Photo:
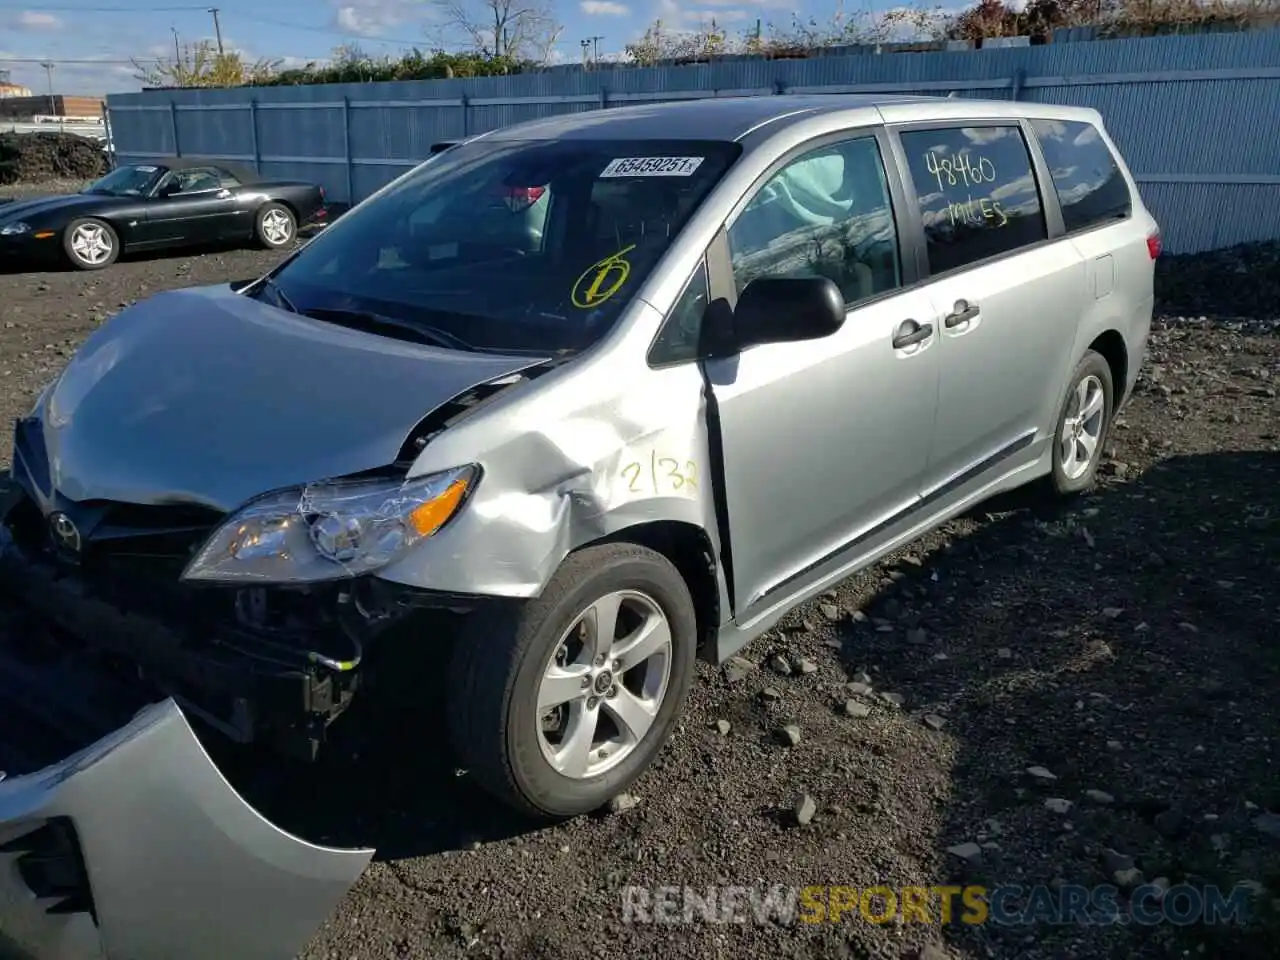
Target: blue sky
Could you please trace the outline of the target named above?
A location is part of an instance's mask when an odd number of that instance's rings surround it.
[[[219,6],[224,43],[251,58],[267,57],[293,64],[327,57],[335,46],[358,42],[368,53],[396,53],[417,45],[430,48],[444,18],[440,2],[452,2],[468,11],[482,12],[485,0],[275,0],[210,0],[207,4],[179,0],[0,0],[0,69],[10,70],[13,80],[43,94],[47,89],[46,72],[37,61],[55,61],[52,72],[54,92],[91,95],[132,90],[139,86],[129,59],[172,56],[175,30],[182,43],[214,37],[210,4]],[[785,28],[799,11],[825,21],[836,11],[836,0],[547,0],[550,11],[565,28],[555,51],[559,59],[580,60],[582,39],[598,36],[600,53],[615,53],[643,33],[646,26],[659,16],[668,27],[695,26],[712,18],[732,31],[753,27],[757,19]],[[892,0],[846,0],[845,10],[886,8]]]

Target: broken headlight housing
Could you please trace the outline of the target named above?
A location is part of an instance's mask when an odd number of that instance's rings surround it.
[[[406,481],[368,480],[335,480],[277,491],[250,501],[218,528],[193,557],[181,576],[184,581],[281,584],[327,581],[371,573],[394,562],[419,543],[438,532],[460,509],[479,478],[479,467],[469,465]]]

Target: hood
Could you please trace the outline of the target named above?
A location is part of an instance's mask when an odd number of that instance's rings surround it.
[[[399,341],[299,316],[239,295],[224,285],[163,293],[123,311],[89,337],[49,395],[42,411],[44,441],[54,488],[72,500],[104,499],[141,504],[198,503],[224,512],[273,489],[355,473],[391,464],[413,429],[426,414],[471,388],[541,362],[536,358],[464,353]]]
[[[0,205],[0,221],[10,222],[59,210],[92,205],[97,208],[113,204],[137,203],[141,198],[125,198],[102,195],[70,194],[22,200]]]

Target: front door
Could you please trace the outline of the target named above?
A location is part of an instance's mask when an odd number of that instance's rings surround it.
[[[900,141],[910,175],[913,228],[921,231],[932,279],[924,286],[933,304],[940,340],[941,375],[938,410],[924,492],[926,496],[986,474],[1000,474],[1038,455],[1054,422],[1072,361],[1073,346],[1086,297],[1085,261],[1067,239],[1049,240],[1045,214],[1030,152],[1017,121],[931,127],[901,131]]]
[[[149,206],[146,225],[147,243],[158,245],[194,244],[213,241],[225,236],[232,230],[238,210],[234,192],[224,186],[218,169],[210,168],[189,168],[171,172],[161,181]]]
[[[885,524],[917,501],[935,416],[939,371],[936,332],[928,328],[932,306],[925,293],[903,290],[903,270],[879,139],[869,134],[805,150],[778,169],[752,197],[727,231],[735,292],[740,293],[755,276],[821,275],[832,278],[844,293],[849,313],[842,330],[818,341],[761,345],[705,364],[720,427],[737,621],[744,624],[877,543]]]

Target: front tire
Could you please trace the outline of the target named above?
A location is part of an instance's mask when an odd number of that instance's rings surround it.
[[[96,218],[81,218],[70,222],[63,234],[63,245],[66,256],[73,267],[87,271],[100,270],[110,266],[118,259],[120,248],[118,236],[109,224]]]
[[[255,218],[255,235],[259,244],[266,249],[280,249],[293,242],[296,238],[297,228],[296,218],[287,207],[276,203],[268,203],[259,209]]]
[[[450,669],[449,725],[454,748],[462,763],[488,792],[523,814],[544,820],[571,817],[595,810],[631,785],[645,770],[666,741],[684,702],[694,673],[697,638],[696,616],[688,587],[676,568],[663,555],[633,544],[617,543],[585,548],[567,558],[540,597],[502,614],[477,612],[458,638]]]
[[[1093,488],[1104,448],[1109,438],[1114,406],[1114,386],[1110,367],[1105,358],[1093,351],[1087,351],[1074,371],[1061,406],[1054,430],[1051,481],[1054,492],[1060,497],[1070,497]]]

